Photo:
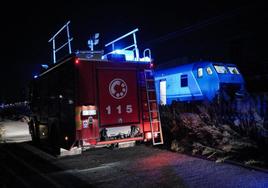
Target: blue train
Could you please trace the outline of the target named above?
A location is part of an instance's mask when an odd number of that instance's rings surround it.
[[[186,101],[203,100],[212,101],[218,93],[222,93],[228,96],[233,95],[236,93],[242,93],[245,88],[245,82],[236,65],[232,64],[226,64],[215,62],[201,61],[203,62],[196,62],[188,64],[181,65],[171,68],[157,68],[155,71],[155,80],[156,90],[158,95],[157,100],[159,104],[170,104],[174,101]]]

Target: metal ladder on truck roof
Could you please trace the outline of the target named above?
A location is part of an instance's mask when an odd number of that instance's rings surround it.
[[[147,96],[148,108],[149,112],[150,126],[152,137],[152,141],[154,146],[155,145],[163,144],[163,137],[161,125],[160,116],[159,110],[156,98],[156,94],[155,85],[153,74],[153,70],[147,69],[144,70],[145,83]],[[154,106],[155,108],[152,107]],[[155,136],[156,134],[156,138]]]

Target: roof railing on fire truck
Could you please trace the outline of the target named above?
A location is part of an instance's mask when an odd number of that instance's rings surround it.
[[[136,32],[140,30],[137,28],[120,37],[106,44],[105,43],[105,47],[112,47],[112,51],[109,52],[103,55],[103,51],[93,51],[93,46],[97,44],[98,44],[99,33],[96,33],[93,38],[92,36],[88,42],[90,48],[90,52],[88,51],[79,51],[75,52],[78,57],[78,55],[84,58],[91,59],[100,59],[107,60],[109,54],[120,54],[125,56],[125,60],[128,61],[138,61],[151,62],[151,53],[149,49],[145,49],[143,53],[143,57],[140,57],[139,53],[138,44],[137,46]],[[67,22],[67,23],[54,34],[52,38],[50,38],[48,42],[52,42],[53,51],[53,63],[55,64],[57,61],[57,52],[63,48],[67,45],[68,45],[69,54],[71,54],[72,53],[71,42],[73,39],[70,35],[69,27],[70,21]],[[67,42],[66,42],[60,46],[61,47],[56,48],[56,41],[57,37],[65,30],[66,30],[67,38]],[[118,46],[118,42],[125,38],[131,36],[132,36],[133,43],[132,41],[130,45],[129,45],[123,48],[119,49],[116,48],[116,43]],[[146,53],[147,51],[147,55],[146,57]]]
[[[68,50],[70,55],[72,52],[71,45],[71,41],[74,39],[70,37],[70,33],[69,28],[70,21],[68,21],[62,28],[57,31],[58,32],[54,34],[52,38],[50,38],[48,42],[52,42],[53,50],[53,63],[55,64],[57,62],[56,53],[67,45],[68,45]],[[65,29],[66,29],[67,38],[67,42],[66,42],[60,46],[61,47],[56,48],[56,39],[55,41],[56,37]]]
[[[138,61],[142,60],[145,61],[151,61],[147,59],[150,59],[151,57],[144,58],[146,57],[140,58],[139,51],[137,43],[136,32],[140,30],[137,28],[132,31],[131,31],[124,35],[106,44],[105,45],[106,48],[110,46],[112,47],[112,51],[111,51],[107,53],[102,57],[107,58],[107,55],[112,54],[124,54],[128,56],[132,52],[134,51],[135,55],[133,53],[134,58],[131,60]],[[130,36],[134,37],[133,38],[133,43],[131,43],[131,45],[125,47],[120,49],[120,50],[116,48],[116,42],[117,44],[120,40],[124,39]],[[149,54],[151,54],[150,52]]]

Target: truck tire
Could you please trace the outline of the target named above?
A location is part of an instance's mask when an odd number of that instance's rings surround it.
[[[39,122],[38,122],[36,117],[32,117],[28,124],[29,125],[29,129],[32,139],[33,144],[37,145],[37,143],[38,145],[40,140],[39,137],[40,139],[39,134]]]
[[[49,143],[51,148],[54,155],[59,155],[60,153],[60,140],[59,136],[60,138],[59,129],[59,124],[57,120],[54,120],[49,126],[50,129],[49,134]]]
[[[34,124],[33,119],[32,117],[28,123],[29,132],[31,136],[33,143],[35,139],[34,130]]]

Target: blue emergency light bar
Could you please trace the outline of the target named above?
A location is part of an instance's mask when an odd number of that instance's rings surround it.
[[[101,58],[104,59],[111,60],[112,57],[115,61],[116,60],[119,58],[120,60],[129,61],[136,61],[151,62],[151,53],[149,53],[149,56],[145,56],[145,54],[145,52],[149,50],[150,49],[146,49],[143,54],[144,54],[144,55],[141,59],[139,55],[139,50],[137,44],[136,36],[136,32],[140,30],[137,28],[120,37],[106,44],[105,43],[105,47],[109,47],[110,46],[112,47],[112,51],[106,54]],[[127,37],[131,36],[132,34],[133,39],[133,43],[121,49],[116,49],[116,43],[121,40],[126,38]],[[125,56],[124,59],[121,55]]]

